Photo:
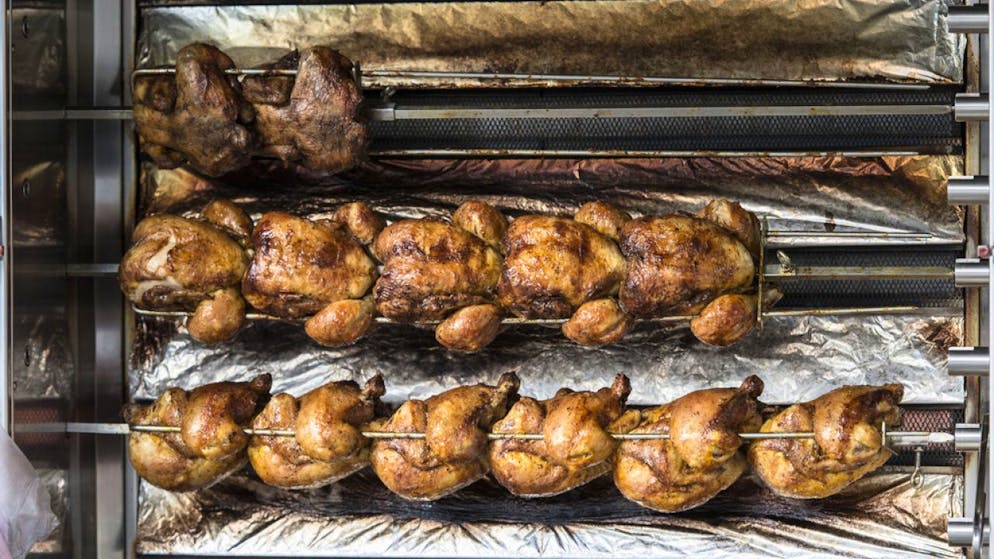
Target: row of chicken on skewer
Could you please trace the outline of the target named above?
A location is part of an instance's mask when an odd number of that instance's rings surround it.
[[[595,391],[560,390],[547,401],[518,396],[518,376],[506,372],[495,385],[459,386],[423,400],[408,400],[387,418],[379,398],[385,393],[382,377],[374,376],[362,387],[352,381],[330,382],[297,398],[284,392],[269,398],[270,378],[264,374],[249,382],[219,382],[186,391],[177,387],[166,391],[153,404],[128,406],[123,414],[131,426],[129,457],[140,477],[167,490],[186,491],[209,486],[249,463],[264,483],[285,488],[313,488],[333,483],[369,465],[388,489],[406,499],[433,500],[452,493],[490,474],[515,496],[536,497],[561,494],[611,472],[617,487],[627,498],[657,511],[676,512],[702,505],[736,481],[749,468],[777,494],[795,498],[827,498],[884,464],[890,455],[882,428],[899,423],[902,385],[843,386],[813,400],[776,411],[763,420],[764,407],[758,400],[765,386],[757,376],[747,377],[738,388],[714,388],[695,391],[659,407],[626,409],[630,381],[619,373],[611,386]],[[810,438],[772,438],[753,441],[746,450],[740,433],[814,433]],[[667,434],[668,438],[639,438],[639,434]],[[143,431],[143,426],[155,426],[159,431]]]
[[[368,140],[367,127],[358,114],[364,96],[354,78],[352,61],[330,48],[320,46],[292,52],[267,67],[273,73],[248,76],[241,80],[225,71],[236,68],[231,58],[213,46],[197,43],[179,50],[174,73],[136,79],[134,86],[134,121],[142,150],[162,169],[184,165],[208,176],[220,176],[245,166],[252,156],[260,155],[277,159],[287,166],[311,174],[330,174],[348,169],[364,158]],[[296,75],[279,74],[279,70],[296,70]]]
[[[582,345],[617,343],[639,319],[690,315],[693,335],[707,344],[727,346],[745,337],[757,325],[760,230],[757,217],[730,200],[713,200],[695,216],[681,213],[634,218],[607,203],[589,201],[573,216],[523,215],[510,222],[494,207],[476,200],[459,205],[449,221],[437,218],[403,219],[389,225],[363,202],[345,203],[327,218],[309,219],[280,212],[265,213],[255,224],[236,204],[217,199],[204,208],[199,219],[157,214],[143,219],[135,229],[133,244],[121,262],[120,282],[124,292],[139,309],[193,312],[186,327],[194,338],[209,343],[230,340],[244,324],[247,303],[259,311],[282,319],[305,320],[306,333],[323,346],[352,344],[369,331],[377,314],[400,323],[435,323],[436,340],[450,349],[472,352],[487,346],[498,334],[506,317],[565,320],[561,332]],[[763,306],[773,305],[781,294],[769,285],[762,294]]]

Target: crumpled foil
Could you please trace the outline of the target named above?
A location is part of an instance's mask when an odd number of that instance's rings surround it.
[[[52,511],[57,520],[53,530],[46,539],[35,543],[31,549],[31,553],[59,553],[64,551],[65,545],[65,533],[68,522],[68,471],[61,469],[45,469],[37,469],[38,476],[51,496]]]
[[[955,557],[944,540],[945,519],[962,509],[962,475],[946,472],[926,476],[926,486],[916,491],[907,484],[907,472],[872,475],[840,496],[800,503],[777,498],[747,478],[704,507],[679,515],[658,515],[622,499],[608,477],[553,499],[519,500],[487,480],[436,503],[409,503],[393,496],[368,470],[324,489],[293,492],[268,487],[246,474],[238,474],[207,490],[189,494],[169,493],[141,483],[136,551],[149,554],[302,555],[437,557],[532,556],[643,557],[650,548],[654,556],[815,557]],[[265,371],[274,374],[274,390],[298,394],[333,379],[386,376],[388,403],[430,395],[460,384],[495,379],[503,370],[518,370],[524,394],[545,398],[563,386],[589,390],[607,385],[618,371],[632,377],[632,404],[657,404],[702,387],[735,385],[752,372],[767,381],[763,401],[780,404],[808,399],[845,383],[904,382],[907,403],[963,404],[963,382],[945,374],[946,348],[963,340],[962,306],[931,309],[916,315],[770,318],[762,331],[727,349],[710,348],[694,341],[687,328],[643,324],[620,344],[588,349],[565,340],[557,329],[528,326],[507,328],[486,350],[470,356],[448,352],[437,344],[430,329],[386,324],[356,345],[341,349],[320,348],[305,336],[301,325],[257,320],[231,344],[209,347],[190,340],[179,320],[137,317],[128,369],[131,397],[151,399],[170,386],[192,387],[213,381],[243,379]],[[586,200],[602,199],[637,214],[700,209],[711,196],[726,196],[769,218],[775,244],[790,253],[840,241],[835,232],[871,233],[870,237],[844,239],[890,255],[896,247],[944,246],[956,251],[963,243],[962,216],[945,202],[945,177],[962,171],[961,157],[933,156],[876,158],[713,158],[614,160],[379,161],[337,178],[287,181],[275,170],[258,167],[212,182],[181,171],[142,170],[142,215],[151,211],[193,214],[213,197],[231,197],[255,216],[274,208],[319,218],[346,200],[366,200],[388,218],[442,216],[470,197],[487,200],[512,216],[527,212],[570,213]]]
[[[880,472],[827,499],[808,501],[780,498],[747,476],[702,507],[676,515],[654,513],[622,498],[608,475],[560,496],[530,500],[513,497],[488,478],[434,503],[408,502],[393,495],[367,470],[325,488],[293,492],[274,489],[247,475],[236,475],[211,488],[193,493],[170,493],[141,482],[136,551],[140,554],[276,556],[499,557],[597,557],[612,558],[733,556],[737,558],[789,557],[794,558],[912,558],[959,557],[959,552],[945,544],[946,518],[958,515],[963,497],[962,476],[927,472],[922,488],[912,488],[906,472]]]
[[[806,0],[800,3],[771,0],[729,0],[716,9],[712,3],[683,0],[598,0],[594,1],[368,3],[322,5],[156,7],[142,10],[136,68],[172,64],[180,47],[197,41],[213,43],[232,56],[238,65],[248,67],[274,61],[290,49],[322,44],[333,46],[365,68],[364,85],[375,87],[466,87],[519,85],[514,80],[434,79],[413,75],[396,75],[388,79],[371,73],[377,70],[543,74],[631,77],[623,85],[641,85],[644,77],[684,78],[692,81],[725,80],[735,83],[762,80],[962,83],[966,35],[948,32],[946,17],[951,0],[906,0],[888,3],[862,0]],[[536,81],[527,85],[576,85],[575,81]],[[599,83],[595,77],[580,83]]]
[[[427,396],[459,384],[495,380],[503,371],[518,370],[524,394],[546,398],[562,386],[592,390],[609,384],[615,373],[624,372],[633,380],[632,404],[660,404],[694,389],[738,384],[747,374],[756,374],[768,382],[763,400],[781,404],[812,398],[842,384],[900,381],[906,384],[906,403],[963,403],[963,382],[944,373],[946,349],[963,338],[962,309],[952,308],[915,315],[768,318],[762,331],[729,348],[711,348],[694,341],[686,326],[666,328],[657,323],[644,323],[620,343],[598,348],[581,347],[566,340],[557,329],[534,326],[510,326],[486,350],[470,356],[448,352],[437,344],[431,330],[405,325],[385,325],[353,347],[328,349],[309,341],[300,325],[255,321],[231,345],[205,346],[190,339],[176,319],[138,317],[129,370],[129,385],[133,398],[153,398],[170,386],[191,387],[223,379],[245,378],[261,372],[273,372],[275,390],[300,394],[332,379],[352,378],[360,381],[378,372],[386,375],[388,403]],[[312,185],[282,183],[251,172],[227,185],[198,178],[185,171],[144,170],[143,185],[146,212],[195,212],[213,197],[231,197],[256,217],[273,208],[317,217],[328,214],[343,201],[363,199],[389,218],[446,216],[457,204],[472,198],[487,200],[513,216],[527,211],[566,215],[591,198],[609,201],[635,214],[700,209],[713,196],[728,196],[768,219],[773,233],[809,231],[811,235],[771,237],[770,245],[800,250],[802,246],[841,243],[833,234],[842,230],[883,234],[867,239],[844,238],[847,244],[918,245],[922,243],[961,244],[964,236],[960,214],[945,201],[945,177],[960,170],[961,160],[951,155],[872,159],[826,157],[714,159],[390,161],[371,164],[351,174]]]

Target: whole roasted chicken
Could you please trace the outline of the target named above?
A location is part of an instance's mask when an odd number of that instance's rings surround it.
[[[625,277],[626,262],[614,240],[629,218],[626,214],[604,203],[592,202],[581,207],[573,219],[540,215],[527,215],[515,219],[507,230],[503,243],[505,261],[498,288],[500,302],[515,315],[525,318],[570,318],[562,327],[564,335],[583,345],[597,345],[618,341],[626,334],[632,323],[631,317],[619,307],[614,299]]]
[[[349,169],[364,157],[368,141],[366,125],[357,116],[363,96],[353,76],[353,64],[349,59],[329,47],[319,46],[289,53],[270,68],[297,71],[296,76],[250,76],[245,78],[243,87],[246,100],[253,104],[256,116],[255,125],[263,150],[287,163],[297,164],[314,173],[334,173]]]
[[[501,321],[501,310],[495,303],[497,282],[500,277],[501,258],[497,248],[506,226],[506,220],[496,209],[482,202],[473,201],[462,204],[454,213],[452,222],[435,219],[409,219],[396,222],[384,229],[376,239],[373,252],[385,265],[374,289],[376,307],[383,316],[402,322],[442,320],[436,329],[436,339],[447,348],[470,352],[477,351],[490,343],[498,333]]]
[[[517,401],[505,417],[493,425],[493,433],[541,433],[543,440],[503,439],[491,441],[489,456],[494,478],[513,494],[526,497],[535,497],[556,495],[582,485],[610,471],[610,460],[618,444],[610,435],[609,426],[622,415],[630,389],[629,379],[620,373],[610,388],[603,388],[595,392],[575,392],[567,388],[560,389],[552,399],[540,401],[525,396]]]
[[[357,202],[339,208],[330,220],[313,221],[281,212],[270,212],[262,216],[252,234],[254,255],[242,282],[242,291],[248,303],[261,311],[287,319],[307,318],[305,329],[309,336],[321,345],[336,346],[353,343],[364,335],[372,324],[375,310],[371,299],[364,298],[376,279],[376,265],[360,242],[383,226],[382,220],[363,203]]]
[[[628,263],[628,270],[620,291],[620,304],[626,312],[640,318],[670,315],[700,314],[691,325],[692,331],[701,341],[713,345],[725,346],[737,342],[751,331],[756,321],[757,298],[746,294],[752,290],[757,269],[760,231],[757,218],[738,204],[725,200],[714,200],[696,216],[677,214],[662,216],[647,216],[632,220],[623,227],[620,235],[621,249]],[[771,291],[763,302],[773,304],[777,292]]]
[[[243,431],[268,398],[271,381],[270,375],[263,373],[249,382],[221,382],[205,385],[188,391],[178,388],[171,388],[160,395],[154,403],[147,405],[130,404],[123,411],[124,418],[131,425],[149,425],[181,428],[179,433],[132,432],[129,438],[129,457],[132,465],[142,478],[161,488],[176,491],[188,491],[207,487],[244,466],[247,460],[245,449],[250,439]]]
[[[172,311],[193,311],[186,325],[192,337],[206,343],[224,342],[234,337],[244,322],[245,303],[238,288],[248,263],[248,257],[242,245],[251,231],[251,221],[240,208],[225,200],[214,200],[204,208],[201,219],[189,219],[172,215],[153,215],[142,220],[134,229],[132,246],[122,258],[119,274],[120,285],[127,298],[142,309]]]
[[[243,99],[237,76],[225,74],[225,70],[236,67],[231,59],[215,47],[199,43],[182,47],[177,56],[175,76],[167,76],[137,79],[135,87],[134,121],[142,148],[161,168],[172,168],[185,164],[206,175],[216,177],[237,169],[247,163],[256,145],[256,139],[249,127],[254,119],[253,107]]]
[[[353,473],[369,464],[369,440],[361,435],[362,427],[373,420],[384,391],[383,379],[379,374],[369,380],[363,388],[353,381],[330,382],[305,394],[298,399],[287,393],[276,394],[252,423],[254,429],[294,431],[294,436],[253,435],[248,448],[248,456],[254,470],[265,483],[279,487],[295,489],[318,487],[332,483]]]
[[[750,446],[748,457],[753,470],[762,481],[778,494],[794,498],[822,498],[832,495],[886,463],[892,453],[885,447],[881,425],[893,426],[900,421],[899,404],[903,396],[903,386],[898,383],[879,386],[847,386],[836,389],[809,402],[792,405],[765,422],[759,431],[765,433],[790,432],[814,432],[813,439],[769,439],[757,441]]]
[[[494,422],[506,413],[517,393],[519,379],[512,373],[504,373],[495,387],[482,384],[454,388],[424,400],[408,400],[387,421],[377,422],[375,430],[390,432],[424,433],[424,439],[391,438],[374,440],[370,457],[372,466],[379,479],[392,491],[408,500],[435,500],[452,493],[484,477],[490,469],[487,457],[488,434]]]
[[[645,507],[664,512],[678,512],[701,505],[731,485],[747,468],[747,460],[740,448],[743,442],[738,433],[758,431],[762,420],[758,399],[763,389],[763,383],[758,377],[750,376],[737,388],[720,388],[695,391],[664,405],[644,410],[630,410],[616,423],[615,430],[632,433],[668,433],[670,439],[625,440],[620,445],[614,458],[614,478],[617,487],[627,498]]]

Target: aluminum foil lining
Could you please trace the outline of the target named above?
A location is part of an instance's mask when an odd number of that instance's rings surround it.
[[[912,488],[906,472],[881,473],[865,478],[837,496],[810,502],[777,497],[747,476],[699,509],[676,515],[656,514],[622,498],[608,476],[557,497],[530,500],[515,498],[490,480],[483,480],[440,501],[429,503],[406,502],[394,496],[367,470],[326,488],[294,492],[273,489],[241,473],[211,488],[194,493],[170,493],[141,482],[136,548],[138,554],[269,556],[504,557],[566,557],[643,558],[649,549],[653,557],[733,556],[737,558],[913,558],[958,557],[960,552],[945,544],[946,518],[960,514],[963,492],[962,476],[942,473],[926,473],[923,488]]]
[[[619,344],[590,349],[568,342],[557,329],[529,326],[508,327],[485,351],[470,356],[448,352],[436,343],[432,332],[407,325],[385,325],[356,345],[341,349],[322,348],[307,339],[300,325],[255,321],[232,344],[208,347],[191,340],[177,320],[138,316],[130,360],[129,383],[132,398],[151,399],[170,386],[191,387],[218,380],[246,378],[264,371],[274,374],[274,389],[300,394],[332,379],[363,379],[380,372],[387,378],[387,402],[397,403],[412,397],[424,397],[462,383],[495,380],[504,370],[518,370],[525,394],[548,398],[559,388],[595,389],[607,385],[618,371],[632,377],[632,404],[659,404],[700,387],[736,385],[749,373],[766,380],[765,402],[787,403],[814,397],[841,384],[905,382],[907,403],[963,403],[963,381],[945,375],[946,348],[962,340],[962,310],[953,308],[911,316],[889,316],[770,318],[762,331],[727,349],[710,348],[694,341],[687,328],[645,323]],[[344,200],[365,199],[389,218],[445,216],[459,203],[471,198],[487,200],[513,216],[523,212],[570,213],[586,200],[604,199],[637,214],[699,209],[713,196],[726,196],[769,218],[774,231],[814,231],[813,237],[776,237],[775,242],[799,251],[798,244],[841,243],[835,232],[846,230],[885,232],[875,242],[914,247],[924,242],[962,243],[961,216],[945,202],[945,176],[959,171],[961,160],[947,155],[876,159],[816,158],[741,159],[418,161],[373,163],[346,177],[313,185],[277,186],[262,174],[247,173],[227,185],[197,178],[186,172],[145,169],[143,181],[147,211],[194,212],[212,197],[229,196],[257,216],[273,208],[314,216],[326,215]],[[864,242],[845,236],[844,243]]]
[[[532,85],[574,85],[576,81],[433,79],[402,72],[471,72],[631,77],[624,85],[648,84],[644,77],[684,78],[692,82],[719,80],[740,83],[761,80],[818,81],[879,81],[945,83],[962,83],[966,35],[948,33],[946,17],[951,0],[907,0],[883,3],[865,0],[810,0],[788,3],[772,0],[730,0],[717,9],[711,3],[688,0],[597,0],[593,1],[368,3],[323,5],[160,7],[142,9],[136,68],[171,64],[182,46],[197,41],[214,43],[243,67],[274,61],[290,49],[322,44],[333,46],[363,66],[367,73],[363,85],[374,87],[460,87]],[[389,79],[374,75],[377,70],[400,71]]]
[[[68,471],[61,469],[36,469],[39,477],[51,496],[52,511],[56,518],[56,522],[52,532],[44,540],[36,542],[31,548],[30,553],[60,553],[64,551],[65,543],[65,533],[68,522]]]

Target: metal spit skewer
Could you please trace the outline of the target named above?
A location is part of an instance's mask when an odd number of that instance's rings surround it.
[[[18,432],[65,432],[120,435],[127,435],[135,432],[144,433],[180,433],[180,427],[157,425],[130,425],[126,423],[53,423],[49,424],[22,424],[18,426]],[[922,446],[954,443],[953,433],[938,431],[890,431],[882,424],[881,433],[891,446]],[[738,434],[740,438],[748,441],[774,439],[814,439],[814,432],[780,432],[770,433],[750,432]],[[371,430],[361,431],[362,436],[372,439],[425,439],[424,432],[406,432]],[[492,432],[487,434],[488,440],[544,440],[543,434],[538,433],[522,433]],[[611,433],[611,437],[618,440],[669,440],[669,433]],[[243,433],[254,436],[295,436],[294,430],[286,429],[265,429],[243,428]]]

